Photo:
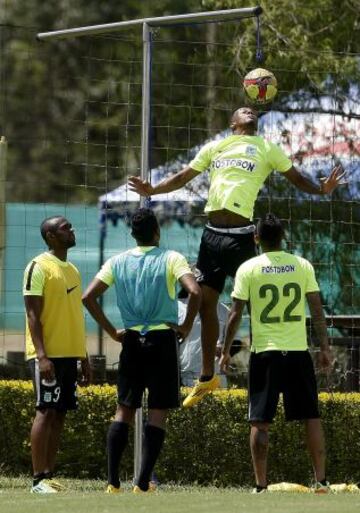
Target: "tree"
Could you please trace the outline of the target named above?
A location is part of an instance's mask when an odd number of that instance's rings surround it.
[[[341,11],[337,0],[308,0],[301,2],[261,0],[258,4],[264,9],[261,18],[261,35],[265,59],[261,65],[275,71],[280,83],[281,94],[275,107],[284,110],[301,112],[308,111],[336,111],[342,114],[350,109],[347,104],[349,96],[358,97],[358,88],[352,87],[359,82],[360,70],[359,62],[360,44],[360,14],[359,5],[356,0],[347,0],[341,3]],[[244,24],[244,29],[233,49],[234,63],[242,77],[247,70],[259,65],[255,59],[255,48],[256,44],[254,28]],[[224,9],[251,6],[253,2],[234,0],[204,0],[203,5],[209,9]],[[321,104],[321,98],[330,96],[336,97],[336,107],[327,107]]]
[[[140,141],[142,66],[141,29],[124,33],[115,37],[82,38],[56,42],[39,43],[34,40],[37,32],[137,18],[202,10],[244,7],[250,3],[230,0],[205,0],[200,4],[195,0],[161,0],[151,7],[148,3],[131,0],[119,3],[78,0],[74,3],[67,0],[28,0],[25,10],[22,0],[3,1],[1,35],[2,77],[0,90],[2,134],[10,140],[8,201],[95,201],[100,193],[120,183],[128,173],[138,173],[140,164]],[[154,31],[152,134],[152,167],[165,164],[182,153],[186,156],[189,147],[198,145],[227,126],[230,111],[243,101],[241,81],[246,71],[255,66],[256,32],[253,20],[245,20],[238,23],[176,27]],[[359,90],[353,85],[359,77],[359,14],[354,1],[343,2],[340,16],[336,0],[311,0],[293,5],[290,0],[262,1],[261,32],[266,58],[264,65],[275,71],[279,81],[279,93],[276,102],[269,107],[288,113],[326,110],[350,113],[348,99],[351,93],[355,98]]]

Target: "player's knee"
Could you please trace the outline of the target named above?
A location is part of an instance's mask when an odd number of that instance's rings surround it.
[[[268,429],[266,425],[253,425],[252,444],[257,454],[261,455],[261,454],[265,455],[267,451],[268,447],[269,440],[268,433]]]
[[[36,418],[37,422],[42,422],[46,423],[48,422],[52,422],[56,419],[57,415],[57,411],[55,409],[51,408],[42,408],[37,410],[36,414]]]
[[[267,431],[259,430],[256,435],[254,441],[256,450],[259,455],[264,455],[267,453],[268,443],[268,435]]]

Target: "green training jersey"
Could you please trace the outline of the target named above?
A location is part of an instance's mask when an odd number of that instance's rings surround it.
[[[236,274],[232,297],[241,300],[250,301],[251,309],[252,337],[252,351],[259,352],[271,350],[289,351],[294,350],[300,351],[307,349],[306,323],[305,306],[307,293],[319,291],[313,267],[306,259],[283,251],[272,251],[253,258],[247,261],[240,266]]]
[[[192,272],[187,261],[183,255],[175,251],[169,251],[166,266],[166,278],[168,293],[171,299],[176,298],[176,284],[179,279],[186,274],[192,274]],[[113,271],[113,261],[118,257],[116,256],[106,261],[101,269],[95,277],[110,287],[115,284],[115,277]],[[148,252],[155,248],[153,246],[138,246],[138,247],[128,250],[127,253],[140,254]],[[169,329],[168,325],[164,324],[152,325],[149,327],[149,331],[154,330],[162,330]],[[131,328],[136,331],[140,331],[144,326],[135,326]]]
[[[210,170],[210,185],[205,212],[208,212],[225,209],[249,219],[253,218],[254,204],[260,190],[269,174],[273,171],[286,172],[292,167],[292,163],[279,146],[267,141],[260,136],[240,135],[232,135],[222,140],[208,142],[198,153],[188,166],[199,172]]]

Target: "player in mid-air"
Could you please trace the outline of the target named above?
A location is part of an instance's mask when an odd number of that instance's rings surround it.
[[[343,180],[343,173],[340,167],[336,166],[327,178],[323,179],[317,184],[309,180],[294,167],[291,161],[278,146],[256,135],[258,120],[257,112],[249,107],[242,107],[235,111],[231,119],[232,134],[224,139],[208,142],[184,169],[155,185],[136,177],[130,177],[129,181],[130,187],[142,196],[149,196],[173,191],[182,187],[202,172],[210,169],[210,185],[205,212],[209,217],[203,233],[197,263],[197,267],[201,274],[199,282],[202,287],[202,303],[200,309],[202,329],[202,372],[198,383],[184,402],[184,406],[191,406],[197,403],[204,395],[218,386],[218,378],[214,374],[214,364],[216,345],[219,335],[219,325],[217,317],[217,304],[225,283],[226,276],[234,277],[239,265],[256,255],[256,247],[253,236],[255,227],[252,221],[255,201],[264,182],[271,172],[276,170],[300,190],[310,194],[319,195],[330,194]]]
[[[160,231],[158,221],[150,209],[139,209],[133,216],[131,221],[132,235],[138,244],[136,248],[119,254],[107,261],[84,293],[83,301],[92,316],[114,340],[122,343],[118,374],[118,405],[114,420],[110,425],[107,442],[108,454],[108,482],[107,493],[113,494],[121,492],[119,476],[119,467],[122,455],[128,441],[129,426],[133,423],[136,409],[141,407],[143,391],[148,388],[148,420],[144,430],[144,446],[140,472],[133,493],[142,493],[152,491],[151,474],[164,442],[166,422],[168,410],[179,406],[179,367],[176,331],[184,339],[190,332],[200,304],[201,290],[195,279],[185,258],[178,252],[159,249]],[[117,330],[105,315],[97,300],[111,285],[115,286],[118,307],[126,330]],[[186,314],[182,324],[178,326],[178,304],[176,294],[176,284],[177,280],[189,295]]]
[[[252,338],[251,354],[249,365],[249,421],[251,425],[250,444],[256,483],[255,492],[259,493],[267,489],[267,460],[269,437],[269,427],[275,415],[280,393],[283,395],[286,420],[303,420],[305,425],[306,438],[313,465],[316,483],[314,491],[318,493],[327,493],[329,489],[325,473],[325,443],[319,413],[316,381],[312,359],[309,353],[307,343],[305,305],[307,301],[320,346],[318,362],[321,369],[328,370],[331,365],[331,355],[328,342],[326,326],[318,286],[312,265],[305,259],[281,250],[281,242],[284,235],[281,223],[274,215],[270,214],[258,222],[257,233],[263,254],[253,258],[242,264],[237,271],[232,296],[233,302],[226,329],[225,340],[220,363],[222,370],[226,372],[230,361],[230,348],[241,319],[243,310],[249,300],[251,308]]]

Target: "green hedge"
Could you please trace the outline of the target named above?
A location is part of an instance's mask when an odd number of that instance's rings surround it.
[[[252,485],[253,479],[248,439],[249,427],[246,420],[247,410],[246,392],[242,390],[218,391],[206,398],[196,408],[176,410],[170,414],[166,441],[162,456],[157,466],[157,473],[161,482],[194,483],[222,485]],[[106,478],[106,432],[116,406],[116,392],[114,386],[89,386],[80,390],[80,409],[75,413],[69,412],[58,460],[58,470],[63,475],[79,477]],[[360,482],[360,394],[337,394],[320,394],[320,402],[325,431],[328,457],[328,478],[333,482]],[[34,408],[32,383],[20,381],[0,381],[0,471],[15,474],[31,471],[29,435]],[[311,466],[305,445],[303,427],[298,423],[285,423],[281,407],[270,433],[269,478],[270,482],[287,481],[308,484],[312,478]],[[123,479],[132,477],[133,448],[131,444],[124,456]]]

